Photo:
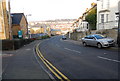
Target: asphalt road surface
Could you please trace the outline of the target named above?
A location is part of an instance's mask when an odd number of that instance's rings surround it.
[[[39,50],[40,50],[42,55],[53,65],[62,73],[68,78],[72,80],[73,79],[118,79],[119,75],[117,74],[119,73],[118,66],[120,62],[118,58],[118,51],[109,50],[102,48],[104,49],[99,49],[95,47],[89,47],[91,46],[85,47],[81,44],[75,44],[71,42],[64,40],[61,39],[61,36],[56,36],[42,42],[39,46]]]
[[[40,63],[42,62],[38,59],[37,58],[36,53],[35,55],[34,49],[35,45],[39,43],[40,42],[42,41],[40,40],[36,41],[35,41],[17,50],[13,51],[3,51],[3,55],[2,64],[3,72],[2,77],[3,81],[42,81],[40,80],[46,81],[44,80],[49,81],[51,81],[51,79],[47,72],[43,69]]]
[[[102,48],[104,49],[99,49],[95,47],[89,47],[91,46],[85,47],[80,43],[76,44],[72,42],[69,42],[69,40],[62,40],[61,37],[63,36],[55,36],[48,39],[42,40],[38,40],[31,43],[17,50],[13,51],[3,52],[4,53],[3,58],[3,75],[2,77],[4,80],[9,79],[36,79],[41,81],[43,79],[49,81],[56,79],[58,79],[62,78],[63,80],[60,81],[64,81],[65,78],[68,81],[76,80],[79,81],[83,79],[107,79],[111,80],[114,79],[118,79],[119,75],[119,69],[118,71],[120,60],[119,62],[118,55],[118,51],[109,50]]]

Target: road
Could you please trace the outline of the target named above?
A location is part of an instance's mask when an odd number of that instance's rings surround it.
[[[25,79],[34,80],[32,81],[39,80],[45,80],[50,81],[56,79],[61,79],[61,81],[64,81],[65,79],[68,81],[76,80],[79,81],[83,79],[118,79],[118,68],[119,66],[118,65],[120,62],[118,59],[118,52],[116,51],[104,49],[99,49],[95,47],[85,47],[79,43],[70,42],[69,40],[61,40],[61,36],[55,36],[48,39],[42,40],[37,40],[17,50],[13,51],[2,52],[4,53],[3,58],[3,74],[2,78],[5,80],[11,79],[15,79],[13,81],[16,79],[18,79],[24,81]]]
[[[118,59],[118,51],[109,50],[102,48],[104,49],[99,49],[95,47],[84,47],[83,45],[79,44],[75,44],[71,42],[65,40],[61,40],[61,36],[56,36],[54,37],[53,37],[40,43],[39,48],[39,49],[41,53],[44,57],[48,61],[61,72],[65,76],[70,79],[118,79],[118,65],[120,62]],[[45,67],[44,64],[43,66]],[[52,72],[51,73],[52,75]]]

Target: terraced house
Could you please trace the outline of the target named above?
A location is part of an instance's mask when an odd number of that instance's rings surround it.
[[[0,38],[1,40],[6,39],[12,39],[11,30],[11,22],[10,9],[10,1],[8,0],[0,0]]]
[[[22,31],[22,37],[25,38],[27,37],[28,33],[28,23],[26,18],[24,14],[25,13],[13,13],[11,14],[12,20],[12,32],[13,38],[18,38],[18,32],[21,31]]]
[[[115,13],[118,13],[118,3],[120,0],[97,0],[97,28],[98,30],[103,29],[113,29],[118,27],[118,14]]]

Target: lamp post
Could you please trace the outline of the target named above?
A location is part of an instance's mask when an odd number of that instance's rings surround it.
[[[118,26],[118,36],[117,41],[119,48],[120,46],[120,2],[119,0],[118,7],[119,12],[117,13],[119,13],[119,17]]]
[[[29,30],[28,25],[28,20],[27,23],[27,34],[29,39],[30,37],[30,36],[29,33],[30,35],[28,28]],[[28,16],[33,16],[31,14],[27,14],[26,17],[26,21],[27,19]]]

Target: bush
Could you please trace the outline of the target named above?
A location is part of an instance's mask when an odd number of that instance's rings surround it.
[[[47,35],[43,36],[42,35],[42,39],[51,38]]]
[[[101,34],[101,32],[99,31],[97,31],[96,34]]]

